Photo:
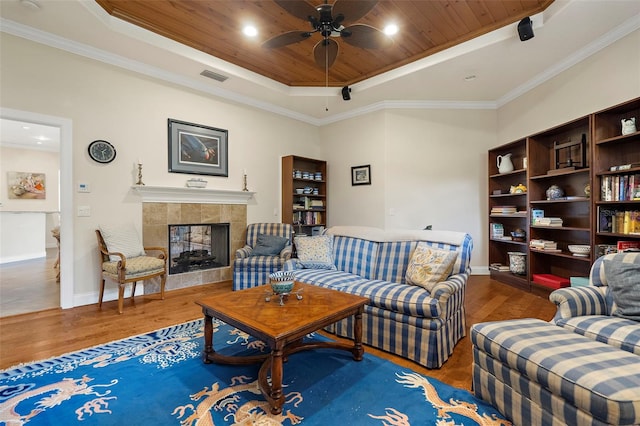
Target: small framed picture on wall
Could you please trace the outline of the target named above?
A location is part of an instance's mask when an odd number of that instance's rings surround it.
[[[351,171],[352,185],[371,185],[371,172],[370,165],[363,165],[359,166],[351,167]]]

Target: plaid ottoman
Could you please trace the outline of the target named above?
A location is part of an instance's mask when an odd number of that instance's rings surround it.
[[[470,336],[473,346],[473,387],[475,395],[497,407],[499,411],[518,425],[640,425],[640,356],[591,339],[538,319],[522,319],[476,324],[472,326]]]

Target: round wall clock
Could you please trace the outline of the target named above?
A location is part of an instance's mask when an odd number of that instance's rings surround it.
[[[113,145],[108,142],[104,140],[95,140],[89,144],[88,149],[89,156],[95,161],[99,163],[109,163],[115,159],[116,155],[116,151]]]

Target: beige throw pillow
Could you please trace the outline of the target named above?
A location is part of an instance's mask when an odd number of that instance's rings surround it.
[[[423,242],[419,242],[413,253],[406,272],[406,283],[420,286],[430,291],[437,283],[445,280],[450,274],[458,255],[457,251],[448,251],[435,249]]]
[[[100,231],[109,252],[121,252],[125,257],[129,258],[146,255],[145,251],[136,229],[133,224],[123,224],[125,225],[113,226],[100,226]],[[116,261],[120,260],[120,257],[114,255],[110,255],[110,261]]]

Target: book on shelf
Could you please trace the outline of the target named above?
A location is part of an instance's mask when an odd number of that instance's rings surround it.
[[[491,263],[489,269],[492,270],[504,272],[506,272],[510,271],[510,267],[507,265],[503,265],[500,263]]]
[[[640,251],[640,241],[618,241],[617,244],[617,250],[618,252],[629,251]]]
[[[530,248],[540,250],[553,250],[557,249],[557,242],[551,240],[537,239],[532,239],[529,243]]]
[[[598,215],[597,232],[625,234],[640,234],[640,210],[624,210],[612,208],[606,208],[598,205]]]
[[[531,212],[531,218],[533,223],[535,223],[536,219],[538,219],[544,217],[544,210],[540,209],[532,209]]]
[[[627,175],[606,175],[601,177],[601,201],[621,201],[640,200],[640,174],[629,174]]]
[[[557,289],[570,286],[570,280],[553,274],[533,274],[532,278],[535,283],[554,289]]]
[[[504,228],[502,224],[500,223],[491,223],[491,236],[496,239],[504,236]]]
[[[543,226],[555,226],[560,227],[563,225],[563,221],[561,218],[553,217],[540,217],[535,219],[534,219],[533,223],[534,225]]]
[[[616,165],[610,167],[610,171],[621,171],[628,170],[634,168],[640,167],[640,163],[628,163],[630,164]]]
[[[532,246],[531,250],[533,251],[549,253],[560,253],[563,251],[560,249],[541,249],[533,248]]]
[[[491,210],[491,214],[512,214],[517,212],[517,210],[516,206],[493,206]]]

